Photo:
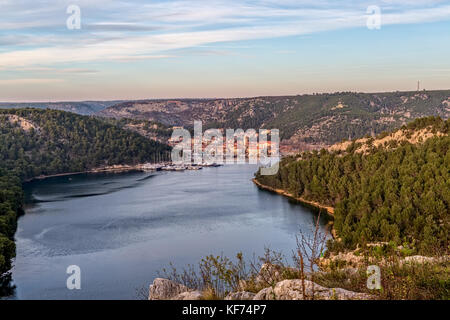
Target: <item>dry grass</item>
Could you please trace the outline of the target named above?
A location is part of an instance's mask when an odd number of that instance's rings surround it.
[[[388,147],[391,145],[399,145],[403,142],[407,142],[413,144],[423,143],[429,139],[437,136],[438,137],[445,135],[441,132],[435,132],[430,128],[424,128],[426,129],[419,130],[412,132],[407,129],[403,130],[399,130],[386,136],[373,139],[374,138],[364,138],[358,139],[354,141],[347,141],[333,145],[328,150],[332,152],[343,152],[347,150],[353,143],[357,144],[358,146],[354,152],[361,153],[366,153],[373,147],[377,148],[380,147]]]

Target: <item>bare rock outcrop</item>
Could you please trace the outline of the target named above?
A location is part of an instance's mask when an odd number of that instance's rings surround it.
[[[283,268],[279,266],[270,264],[264,264],[261,269],[257,277],[253,280],[256,285],[263,289],[256,293],[245,291],[246,283],[242,282],[240,291],[229,293],[224,300],[235,300],[239,301],[248,300],[309,300],[313,298],[320,300],[369,300],[375,298],[368,294],[349,291],[341,288],[326,288],[306,279],[302,283],[302,279],[283,280]],[[170,280],[157,278],[150,287],[149,300],[201,300],[205,297],[201,292],[192,290],[185,286],[174,282]],[[287,269],[291,274],[295,274],[296,269]]]
[[[171,300],[176,297],[183,293],[191,291],[188,287],[177,283],[168,279],[156,278],[153,283],[149,288],[149,300]],[[182,298],[178,300],[183,300]]]
[[[225,298],[225,300],[236,300],[240,301],[249,300],[253,300],[256,294],[254,293],[243,291],[239,292],[236,292],[228,294]]]
[[[418,255],[414,256],[409,256],[404,258],[401,262],[401,263],[418,264],[428,264],[426,263],[432,264],[437,263],[441,263],[449,261],[449,256],[437,257],[433,257],[421,256]]]
[[[189,292],[184,292],[179,294],[170,300],[192,300],[190,301],[197,300],[203,300],[204,298],[203,294],[201,292],[197,291],[187,291]]]
[[[293,280],[286,280],[279,282],[273,287],[266,288],[260,291],[254,298],[254,300],[301,300],[310,299],[314,296],[315,299],[332,300],[369,300],[374,298],[367,294],[354,292],[339,288],[326,288],[305,279],[305,294],[303,294],[303,290],[302,281],[298,279]]]
[[[366,267],[367,263],[382,266],[387,264],[390,262],[383,258],[379,259],[374,257],[364,257],[362,254],[356,255],[356,251],[342,252],[331,256],[327,258],[320,258],[319,264],[322,270],[330,270],[331,265],[337,265],[339,262],[344,263],[344,267],[340,268],[342,272],[343,270],[348,271],[356,274],[358,268]],[[415,256],[409,256],[402,258],[398,260],[399,265],[410,264],[430,264],[441,263],[445,262],[450,261],[450,257],[448,255],[440,257],[430,257],[417,255]],[[380,244],[373,244],[367,246],[375,246]]]
[[[254,300],[274,300],[275,297],[273,288],[270,287],[268,288],[263,289],[256,294],[253,299]]]

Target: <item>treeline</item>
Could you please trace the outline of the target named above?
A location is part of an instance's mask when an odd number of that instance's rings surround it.
[[[403,128],[412,131],[428,127],[447,135],[434,137],[421,144],[400,143],[395,149],[386,149],[381,146],[377,148],[373,146],[366,154],[354,152],[354,145],[350,146],[346,152],[329,152],[325,150],[317,151],[283,159],[278,174],[273,176],[262,176],[257,172],[256,179],[264,185],[289,191],[293,195],[335,207],[334,227],[340,240],[330,244],[330,250],[352,249],[359,245],[373,242],[392,241],[399,245],[406,243],[414,246],[419,253],[429,254],[436,249],[448,249],[449,232],[450,184],[450,140],[449,134],[450,122],[438,118],[431,117],[417,120]]]
[[[62,111],[34,109],[9,109],[0,111],[0,275],[10,269],[10,260],[16,254],[13,239],[16,228],[17,216],[20,212],[23,198],[21,185],[23,181],[37,176],[71,172],[79,172],[103,166],[122,164],[134,164],[146,162],[156,158],[162,159],[169,156],[170,148],[166,145],[150,140],[134,132],[124,130],[118,126],[93,117],[82,116]]]
[[[23,196],[21,182],[17,176],[6,171],[7,170],[0,169],[0,275],[10,269],[11,265],[11,260],[15,255],[15,245],[13,239],[16,228],[17,216],[21,209]]]

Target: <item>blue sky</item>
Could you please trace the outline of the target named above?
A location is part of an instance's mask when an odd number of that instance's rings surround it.
[[[450,89],[450,1],[395,0],[373,1],[285,0],[240,1],[232,0],[122,1],[100,0],[0,0],[0,101],[55,101],[62,100],[168,98],[193,97],[232,97],[299,94],[317,92],[414,90],[419,79],[425,89]],[[81,30],[69,30],[66,26],[67,15],[66,10],[69,5],[78,5],[81,10]],[[376,5],[381,9],[381,28],[372,30],[367,27],[367,7]]]

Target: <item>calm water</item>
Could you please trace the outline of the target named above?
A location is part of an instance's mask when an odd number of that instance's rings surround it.
[[[289,258],[295,246],[295,236],[299,229],[309,232],[313,226],[314,212],[292,202],[283,197],[259,190],[250,180],[257,168],[251,165],[236,165],[195,171],[160,173],[138,173],[72,176],[55,178],[29,184],[25,188],[30,203],[25,215],[20,218],[16,236],[17,254],[12,274],[16,290],[15,297],[21,299],[136,299],[138,289],[149,285],[161,269],[171,262],[180,267],[198,262],[201,257],[210,254],[222,254],[233,256],[241,250],[249,259],[254,253],[262,254],[265,246],[284,252]],[[66,287],[66,268],[70,265],[78,265],[81,269],[81,290],[70,291]]]

